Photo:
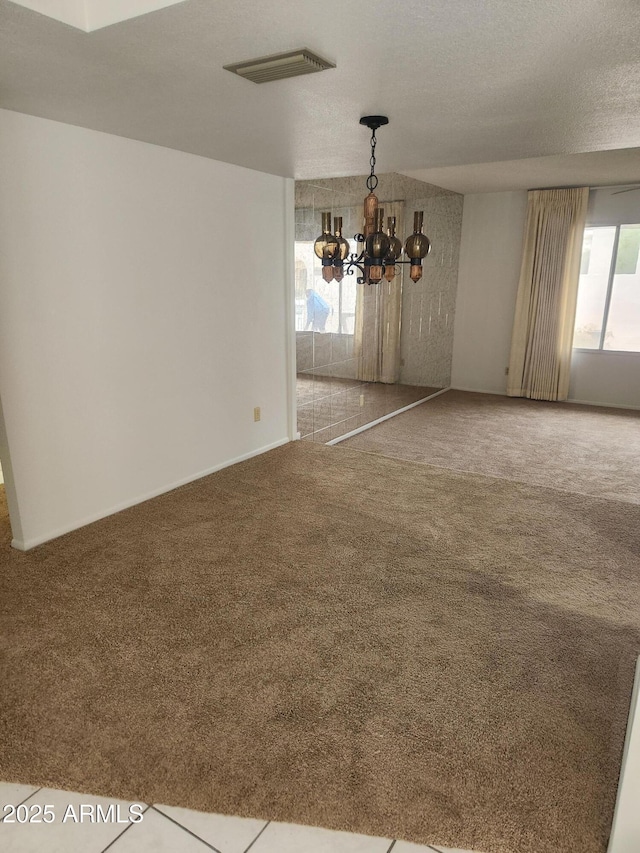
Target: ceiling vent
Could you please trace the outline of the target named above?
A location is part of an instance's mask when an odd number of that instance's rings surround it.
[[[226,66],[224,68],[256,83],[263,83],[325,70],[331,68],[335,68],[335,64],[333,64],[304,48],[285,53],[268,56]]]

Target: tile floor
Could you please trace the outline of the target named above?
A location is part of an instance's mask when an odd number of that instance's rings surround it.
[[[318,853],[453,853],[471,853],[450,848],[425,846],[384,838],[371,837],[318,828],[203,813],[155,804],[151,806],[131,803],[57,790],[0,782],[0,849],[5,853],[162,853],[204,853],[208,850],[220,853]]]

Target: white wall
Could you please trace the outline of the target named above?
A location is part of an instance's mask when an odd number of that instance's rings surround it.
[[[640,354],[633,353],[573,350],[569,394],[569,401],[593,403],[618,407],[640,408]]]
[[[506,393],[506,380],[505,369],[508,365],[514,312],[520,267],[527,198],[526,191],[474,194],[465,196],[464,202],[455,321],[451,386],[456,388],[502,394]]]
[[[288,439],[290,435],[292,352],[287,350],[293,209],[293,181],[154,146],[7,111],[0,111],[0,394],[5,425],[0,424],[0,447],[11,456],[5,472],[16,546],[25,548]],[[253,423],[253,406],[262,407],[262,422]]]
[[[587,225],[598,226],[640,222],[640,188],[636,184],[625,187],[619,186],[591,189],[587,214]],[[631,192],[623,191],[633,188]]]

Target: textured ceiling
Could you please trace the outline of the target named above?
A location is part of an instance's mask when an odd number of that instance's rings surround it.
[[[272,173],[307,178],[362,174],[368,167],[368,131],[357,124],[363,113],[387,113],[392,123],[379,131],[378,166],[380,172],[403,171],[433,182],[433,169],[455,184],[452,167],[640,147],[640,18],[637,0],[403,0],[394,4],[384,0],[259,0],[191,0],[87,34],[6,0],[0,0],[0,106],[171,147]],[[337,69],[257,86],[223,70],[222,65],[305,46],[336,63]],[[631,152],[629,172],[618,181],[637,180],[640,154]],[[568,181],[546,179],[538,168],[538,185]],[[601,174],[605,155],[593,174]]]
[[[640,183],[640,148],[631,148],[570,155],[564,155],[419,170],[406,172],[411,177],[464,194],[562,186],[602,186]]]

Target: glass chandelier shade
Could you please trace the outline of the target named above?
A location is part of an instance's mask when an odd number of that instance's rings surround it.
[[[350,247],[349,243],[342,235],[342,217],[334,217],[334,233],[338,243],[338,247],[337,254],[334,260],[333,266],[334,280],[341,281],[344,275],[344,261],[348,258],[350,251]]]
[[[422,276],[422,260],[430,252],[430,240],[422,233],[423,225],[423,211],[416,211],[414,214],[414,232],[407,240],[405,244],[405,253],[410,260],[411,267],[410,274],[411,279],[416,283]]]
[[[340,244],[337,237],[331,233],[331,213],[322,213],[322,234],[315,240],[314,247],[314,251],[316,255],[322,262],[322,274],[325,281],[329,282],[333,280],[335,276],[333,266],[335,261],[339,259],[339,254]]]
[[[396,269],[395,264],[402,254],[403,248],[401,240],[395,235],[396,223],[396,216],[389,216],[387,222],[387,234],[389,238],[389,249],[385,258],[385,277],[389,282],[393,279],[396,273]]]

